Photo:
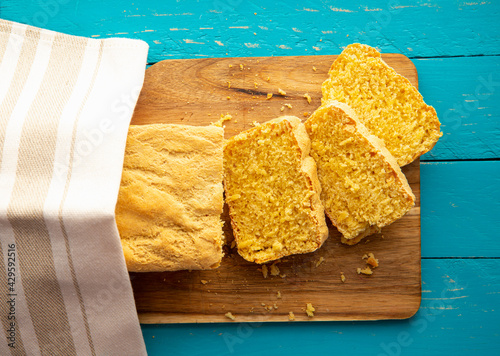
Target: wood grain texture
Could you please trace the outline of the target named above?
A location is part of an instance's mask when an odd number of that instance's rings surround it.
[[[149,355],[236,355],[240,356],[273,355],[362,355],[386,356],[405,355],[411,356],[476,355],[497,355],[500,348],[500,339],[498,330],[500,277],[500,260],[452,259],[423,259],[422,264],[422,303],[419,311],[413,318],[405,320],[391,320],[376,322],[262,323],[187,324],[165,325],[141,325]]]
[[[421,162],[422,208],[422,256],[435,258],[446,257],[500,257],[500,241],[497,229],[500,211],[500,161],[463,161],[461,162]]]
[[[19,0],[1,0],[0,5],[0,17],[72,34],[98,38],[115,37],[129,37],[143,39],[150,45],[149,62],[154,63],[166,59],[203,57],[236,57],[282,55],[339,54],[344,46],[354,42],[360,42],[375,46],[388,53],[402,53],[408,56],[427,57],[433,56],[490,55],[499,55],[500,39],[497,35],[500,31],[500,3],[496,1],[444,1],[434,0],[417,2],[409,0],[378,1],[366,0],[361,3],[345,1],[245,1],[241,0],[181,1],[174,2],[159,0],[138,3],[128,0],[109,0],[104,7],[102,2],[95,0],[70,2],[59,0],[25,0],[19,7]]]
[[[313,253],[285,258],[278,266],[283,277],[273,276],[264,279],[258,265],[244,261],[235,251],[226,246],[227,254],[219,269],[212,271],[130,274],[141,323],[230,322],[223,314],[230,312],[240,321],[287,321],[289,311],[294,312],[297,320],[368,320],[409,318],[418,310],[420,303],[420,192],[419,160],[403,168],[417,200],[415,207],[403,218],[382,231],[382,236],[372,236],[354,247],[340,244],[340,234],[330,225],[330,237],[322,248]],[[226,138],[250,127],[253,121],[263,122],[284,114],[304,117],[303,112],[312,113],[320,103],[322,83],[335,56],[277,57],[180,60],[163,61],[146,70],[146,79],[132,120],[132,124],[167,123],[206,125],[218,119],[221,113],[230,113],[234,118],[226,123]],[[389,54],[382,56],[386,62],[417,86],[417,73],[411,61],[404,55]],[[356,269],[366,265],[361,256],[372,251],[381,263],[372,276],[358,275]],[[233,238],[226,209],[223,219],[225,223],[224,233],[229,245]],[[316,308],[315,318],[308,318],[303,310],[308,302]],[[313,99],[310,105],[303,96],[307,91]],[[340,282],[341,271],[347,277],[346,283]],[[287,95],[279,95],[278,88],[285,91]],[[292,106],[281,111],[285,103]],[[267,100],[267,93],[275,94]],[[264,306],[271,306],[272,310],[266,310]],[[317,266],[322,257],[325,261]],[[277,297],[278,290],[283,298]]]
[[[440,120],[443,135],[434,148],[428,153],[421,157],[422,160],[479,159],[500,158],[500,93],[500,56],[488,57],[429,59],[421,59],[413,60],[421,78],[425,78],[419,89],[428,104],[434,106]]]

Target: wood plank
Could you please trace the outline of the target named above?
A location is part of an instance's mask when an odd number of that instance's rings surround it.
[[[285,258],[278,264],[283,278],[279,276],[264,279],[258,265],[244,261],[229,245],[233,238],[227,211],[223,217],[227,242],[226,253],[220,268],[214,271],[186,271],[170,273],[133,273],[131,277],[141,323],[230,322],[223,314],[229,311],[236,315],[238,321],[287,321],[289,311],[295,312],[297,320],[309,320],[302,310],[310,302],[317,310],[313,320],[334,320],[397,319],[408,318],[416,312],[420,303],[420,215],[419,160],[403,168],[417,200],[416,205],[405,217],[383,230],[383,238],[374,236],[355,246],[347,246],[340,243],[340,234],[330,224],[330,237],[323,247],[314,253]],[[312,113],[320,103],[321,85],[335,56],[275,57],[181,60],[163,61],[147,69],[145,82],[132,120],[132,124],[165,123],[204,125],[217,120],[221,113],[231,113],[235,119],[226,122],[225,138],[251,127],[252,121],[263,122],[284,114],[302,116],[302,112]],[[417,73],[411,61],[401,54],[386,54],[383,58],[416,85]],[[357,275],[356,268],[366,266],[361,256],[372,251],[382,264],[371,276]],[[307,91],[313,99],[310,105],[303,96]],[[339,279],[342,271],[348,280],[345,284]],[[290,104],[293,108],[280,111],[284,103]],[[261,303],[272,307],[276,304],[277,309],[265,310]],[[286,95],[279,95],[278,87],[286,91]],[[274,93],[273,97],[268,100],[267,93]],[[317,266],[321,258],[325,261]],[[277,297],[278,290],[283,298]]]
[[[476,159],[495,158],[500,158],[500,99],[500,56],[490,57],[428,59],[413,60],[417,68],[420,78],[424,78],[420,84],[420,91],[428,104],[434,106],[442,124],[441,128],[444,134],[432,151],[423,156],[422,160]]]
[[[333,322],[311,323],[301,322],[273,323],[188,324],[172,325],[141,325],[149,355],[204,355],[209,350],[212,355],[238,355],[242,356],[267,355],[329,355],[333,354],[344,355],[406,355],[410,356],[473,355],[497,355],[500,348],[498,325],[499,314],[498,303],[500,287],[500,260],[422,260],[423,299],[419,312],[412,319],[374,322]]]
[[[500,196],[500,161],[469,161],[465,162],[421,162],[422,208],[422,256],[427,257],[500,257],[500,243],[496,229],[499,223],[500,205],[498,200]]]
[[[433,0],[422,2],[400,0],[381,3],[375,0],[364,1],[361,5],[350,1],[337,1],[333,4],[321,1],[295,2],[283,1],[267,2],[261,5],[234,0],[226,1],[181,2],[154,0],[139,4],[126,0],[109,0],[104,4],[94,1],[77,2],[25,1],[21,7],[18,0],[1,0],[0,5],[0,16],[5,19],[14,20],[76,35],[103,37],[128,37],[144,39],[150,44],[149,63],[172,58],[271,56],[321,54],[339,54],[344,47],[355,41],[377,46],[385,53],[402,53],[408,56],[426,57],[433,56],[485,55],[499,54],[500,42],[500,27],[499,23],[500,7],[498,1],[441,1]]]

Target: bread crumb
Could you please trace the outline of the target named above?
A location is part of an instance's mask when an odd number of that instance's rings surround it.
[[[229,81],[227,81],[228,88],[231,88],[231,82]]]
[[[309,94],[307,93],[305,93],[304,96],[305,99],[306,97],[307,102],[310,104],[312,100]]]
[[[205,285],[209,282],[206,280],[201,280],[200,282]]]
[[[278,309],[278,307],[276,303],[274,303],[273,306],[274,309]]]
[[[360,274],[361,272],[361,268],[357,268],[357,274]]]
[[[220,118],[218,121],[211,123],[211,125],[219,127],[222,127],[224,122],[226,121],[230,121],[232,118],[232,116],[228,114],[225,115],[221,113]]]
[[[313,307],[311,303],[307,303],[306,308],[305,310],[307,315],[309,316],[307,317],[314,317],[314,313],[316,309]]]
[[[258,85],[255,81],[254,83],[254,88],[257,89],[258,87]]]
[[[226,99],[229,100],[230,100],[230,96],[227,96]]]
[[[242,70],[243,70],[244,67],[243,64],[240,64],[239,66],[241,71]]]
[[[268,76],[266,80],[269,82],[270,81],[270,77]]]
[[[278,93],[281,95],[285,96],[286,94],[286,92],[280,88],[278,88]]]
[[[309,112],[304,112],[303,115],[305,117],[309,116]]]
[[[280,274],[280,276],[281,278],[285,278],[286,276],[286,274]]]
[[[226,317],[234,321],[235,320],[235,316],[230,312],[227,312],[225,315]]]
[[[312,68],[315,73],[317,70],[315,66],[312,67]]]
[[[357,269],[358,273],[358,274],[362,274],[369,275],[373,274],[373,271],[369,268],[371,267],[367,266],[366,267],[362,269],[360,268]]]
[[[271,99],[273,95],[272,93],[267,93],[267,98],[265,99]]]
[[[367,257],[367,259],[366,263],[370,265],[375,268],[379,266],[379,262],[378,259],[376,259],[373,253],[369,253]]]
[[[346,279],[345,274],[344,276],[343,272],[341,272],[341,277],[340,278],[343,284],[344,282],[345,284]]]
[[[253,121],[252,124],[254,127],[255,127],[260,125],[261,124],[256,121]]]
[[[263,264],[265,265],[262,265],[262,273],[264,278],[267,278],[268,276],[268,269],[267,265]]]
[[[291,311],[290,310],[288,317],[290,321],[294,321],[295,320],[295,316],[293,312]]]
[[[232,68],[234,66],[231,64],[229,64],[229,68]]]
[[[285,108],[283,105],[280,110],[282,113],[285,109]]]
[[[236,247],[236,242],[234,239],[231,243],[231,244],[230,248],[233,249]]]
[[[278,276],[280,273],[280,271],[277,265],[275,264],[277,263],[273,263],[270,268],[270,272],[272,276]]]
[[[292,105],[287,103],[283,105],[290,109],[292,109]]]
[[[282,298],[281,293],[280,291],[277,291],[277,299],[281,299]]]
[[[316,263],[316,267],[319,267],[324,261],[325,260],[324,257],[321,256],[320,258]]]

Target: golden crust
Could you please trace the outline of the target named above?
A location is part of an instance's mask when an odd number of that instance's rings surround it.
[[[222,256],[222,225],[220,218],[223,206],[222,184],[223,166],[222,161],[223,129],[215,126],[203,127],[157,124],[149,125],[131,126],[128,133],[122,178],[116,209],[116,219],[127,265],[129,271],[140,272],[210,269],[219,266]]]
[[[369,132],[360,121],[355,113],[348,105],[332,100],[324,103],[305,123],[306,128],[311,138],[312,144],[311,155],[317,162],[319,179],[323,188],[321,196],[326,213],[332,222],[342,234],[342,242],[351,245],[358,243],[363,238],[379,231],[383,227],[403,216],[414,204],[415,198],[407,181],[393,156],[389,153],[380,140]],[[342,127],[341,133],[332,131],[324,132],[329,124],[340,125],[331,127]],[[373,200],[372,195],[375,189],[385,204]],[[342,140],[346,139],[352,146],[348,149],[344,149]],[[345,187],[343,182],[349,182],[351,186]],[[368,189],[366,184],[376,184]],[[391,207],[391,200],[398,203]],[[350,156],[357,153],[355,158]],[[393,181],[389,186],[388,180]],[[376,206],[380,205],[382,210]]]
[[[383,61],[380,52],[369,46],[356,43],[350,45],[339,55],[330,68],[329,77],[322,85],[323,101],[336,100],[350,105],[360,117],[361,121],[371,132],[382,140],[387,148],[396,159],[400,167],[408,164],[423,154],[431,150],[442,135],[440,131],[440,124],[435,109],[425,103],[421,95],[408,79],[400,75]]]
[[[239,152],[238,148],[243,147],[247,142],[259,140],[263,131],[271,131],[284,125],[286,134],[291,135],[293,144],[292,150],[296,149],[300,157],[300,162],[299,170],[302,176],[302,182],[307,186],[309,206],[303,209],[312,221],[313,228],[311,246],[302,250],[290,250],[284,249],[267,253],[254,254],[247,249],[249,245],[246,232],[249,228],[242,223],[242,214],[252,214],[252,211],[237,210],[233,198],[235,191],[233,182],[238,174],[232,172],[226,167],[224,182],[226,193],[226,201],[229,206],[229,213],[239,254],[248,261],[259,263],[263,263],[283,257],[291,254],[312,252],[321,246],[328,236],[328,230],[326,225],[323,206],[319,197],[320,189],[319,181],[316,172],[316,165],[313,159],[309,156],[310,146],[310,141],[304,126],[297,117],[285,116],[270,121],[241,133],[228,140],[225,145],[225,154],[229,160],[232,154]],[[226,161],[228,168],[230,163]]]

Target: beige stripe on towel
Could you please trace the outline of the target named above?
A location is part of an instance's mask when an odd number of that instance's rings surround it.
[[[72,55],[81,61],[65,61],[66,47],[61,46],[62,37],[56,36],[52,46],[52,51],[47,69],[36,98],[33,102],[24,123],[19,149],[17,175],[8,210],[9,220],[13,228],[18,250],[21,276],[28,306],[42,354],[54,349],[56,345],[64,350],[67,355],[76,354],[65,305],[55,271],[50,237],[43,216],[43,207],[52,177],[55,147],[59,120],[62,111],[71,94],[78,75],[85,46],[74,46]],[[37,182],[32,181],[32,169],[37,171]],[[20,216],[18,212],[23,212],[26,216]],[[39,116],[42,111],[45,115]],[[43,274],[39,273],[43,268]]]

